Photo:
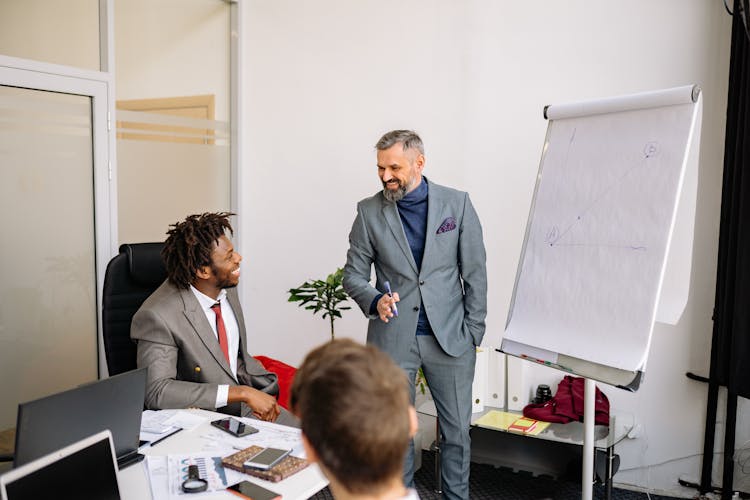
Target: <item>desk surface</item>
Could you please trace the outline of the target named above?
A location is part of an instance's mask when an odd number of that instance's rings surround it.
[[[219,445],[208,435],[216,435],[217,428],[210,426],[210,421],[227,416],[222,414],[203,410],[194,409],[186,411],[205,418],[204,422],[190,430],[184,430],[151,447],[143,448],[142,453],[147,456],[166,456],[172,454],[182,454],[203,453],[210,449],[216,451],[218,456],[225,456],[236,451],[231,448],[231,441],[237,439],[227,434]],[[276,484],[247,475],[247,480],[254,482],[282,495],[285,500],[306,499],[325,487],[328,483],[315,463]],[[149,483],[146,460],[119,471],[118,475],[122,500],[145,500],[152,499],[151,487]],[[225,491],[198,495],[202,499],[227,499],[238,500],[237,496]],[[190,495],[182,497],[189,499]]]
[[[633,416],[625,414],[610,414],[610,427],[602,425],[596,425],[594,429],[595,446],[601,448],[607,448],[616,444],[626,438],[633,426]],[[583,445],[584,424],[580,422],[571,422],[566,424],[552,423],[543,431],[535,435],[517,435],[533,438],[579,445]],[[472,414],[471,426],[482,427],[475,422],[487,413],[494,410],[518,414],[519,418],[523,416],[521,412],[511,411],[487,406],[483,411]],[[432,416],[437,416],[434,401],[428,399],[418,407],[417,412]],[[487,426],[488,429],[504,432],[509,431]]]

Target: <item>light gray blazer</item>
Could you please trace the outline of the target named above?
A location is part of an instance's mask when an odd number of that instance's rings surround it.
[[[166,280],[142,305],[133,318],[130,337],[137,342],[137,366],[149,366],[146,395],[146,407],[150,409],[184,408],[193,407],[215,410],[216,396],[219,385],[247,385],[271,394],[278,394],[277,375],[265,370],[261,364],[247,353],[247,340],[244,318],[236,289],[227,289],[227,298],[238,321],[240,338],[237,378],[233,376],[229,365],[224,357],[214,333],[197,299],[190,289],[180,289]],[[237,415],[249,415],[252,411],[244,404],[233,403],[215,411]]]
[[[486,272],[486,257],[480,222],[467,193],[429,182],[426,238],[421,270],[418,271],[402,226],[396,203],[386,200],[381,192],[360,202],[349,237],[350,246],[344,271],[344,288],[370,319],[366,341],[383,349],[399,362],[401,353],[408,353],[415,335],[419,310],[422,302],[437,341],[446,353],[453,356],[459,356],[482,341],[485,331],[487,279]],[[389,281],[393,292],[399,292],[398,315],[385,324],[376,316],[369,315],[372,300],[379,294],[385,292],[384,281]],[[374,264],[376,275],[375,288],[370,283],[371,269]],[[450,218],[455,219],[455,227],[450,229]]]

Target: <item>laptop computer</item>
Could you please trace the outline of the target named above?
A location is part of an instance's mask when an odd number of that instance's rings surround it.
[[[19,404],[18,410],[15,443],[14,466],[17,467],[102,430],[109,429],[112,434],[118,465],[121,469],[145,458],[138,451],[141,419],[144,403],[147,369],[144,367],[90,383],[37,400]]]
[[[0,476],[0,500],[23,500],[48,498],[73,499],[120,500],[120,492],[111,432],[104,430],[25,464]]]

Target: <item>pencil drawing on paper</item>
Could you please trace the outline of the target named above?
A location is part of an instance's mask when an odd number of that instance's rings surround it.
[[[563,225],[554,224],[546,229],[544,241],[551,247],[559,246],[600,247],[619,248],[636,251],[646,251],[648,246],[632,244],[621,244],[586,242],[562,241],[574,227],[585,224],[585,217],[598,208],[600,202],[607,200],[610,193],[620,187],[627,178],[647,165],[649,160],[659,155],[660,149],[658,141],[649,141],[644,146],[642,160],[629,168],[614,180],[603,187],[594,195],[592,200],[587,205],[576,211],[574,219]],[[561,167],[561,171],[567,171],[569,156],[575,141],[576,129],[573,129]],[[560,190],[560,182],[555,185],[555,192]]]
[[[657,156],[659,153],[659,143],[655,141],[652,141],[645,144],[643,151],[646,159],[648,159]]]

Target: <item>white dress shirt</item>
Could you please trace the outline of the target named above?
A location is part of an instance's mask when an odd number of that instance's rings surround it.
[[[230,368],[235,379],[237,375],[237,364],[239,349],[239,326],[235,315],[226,297],[226,291],[222,289],[216,299],[213,299],[204,294],[191,285],[190,288],[197,299],[218,342],[218,335],[216,325],[216,313],[210,308],[218,301],[221,305],[222,318],[224,322],[227,336],[229,359]],[[216,408],[220,408],[227,405],[229,385],[219,385],[216,398]]]

